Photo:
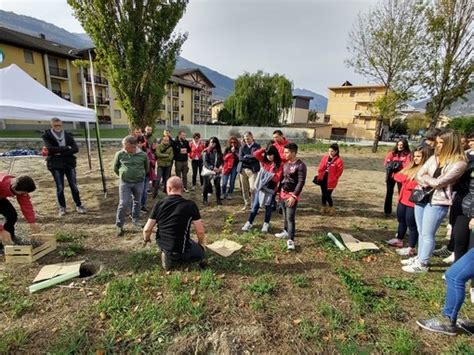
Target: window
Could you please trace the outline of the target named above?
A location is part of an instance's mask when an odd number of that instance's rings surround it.
[[[374,96],[375,94],[375,90],[370,90],[369,92],[369,96]]]
[[[60,82],[52,80],[51,81],[51,86],[53,93],[54,91],[61,92],[61,87]]]
[[[181,87],[181,93],[184,94],[184,87]]]
[[[34,61],[33,52],[29,50],[24,50],[24,55],[25,63],[34,64]]]
[[[181,121],[184,121],[184,115],[181,115]]]
[[[184,102],[185,101],[181,100],[181,107],[184,108]]]
[[[114,112],[114,119],[121,119],[121,110],[119,110],[115,109]]]
[[[49,63],[50,67],[56,68],[60,68],[59,67],[58,59],[57,58],[49,57],[48,60],[49,58]]]

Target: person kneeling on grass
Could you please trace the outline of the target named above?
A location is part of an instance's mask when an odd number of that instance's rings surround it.
[[[38,233],[40,229],[38,225],[35,222],[35,215],[29,194],[31,192],[35,191],[36,187],[33,179],[28,176],[20,176],[16,178],[5,173],[0,173],[0,215],[3,215],[5,219],[5,223],[0,225],[0,240],[3,245],[13,244],[15,241],[15,226],[18,216],[14,207],[8,199],[10,197],[16,197],[18,203],[25,218],[30,225],[32,233]]]
[[[182,180],[178,177],[174,176],[167,180],[167,196],[155,205],[145,226],[143,231],[143,235],[145,244],[149,242],[154,226],[157,225],[156,240],[158,246],[161,250],[161,258],[163,269],[168,270],[172,267],[174,262],[199,262],[203,260],[205,256],[205,235],[203,223],[197,206],[193,201],[182,198],[183,188]],[[197,243],[191,239],[190,234],[191,223],[194,227],[197,235]]]
[[[441,333],[448,335],[455,336],[458,330],[458,326],[471,332],[474,326],[474,322],[463,320],[458,320],[457,317],[465,298],[465,286],[468,280],[474,278],[474,249],[471,249],[452,265],[445,273],[446,281],[446,295],[444,309],[440,318],[433,318],[426,320],[418,320],[417,323],[420,327],[429,331]],[[474,226],[474,219],[471,219],[470,224],[471,231]]]

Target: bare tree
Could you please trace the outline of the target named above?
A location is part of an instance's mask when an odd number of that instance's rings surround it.
[[[420,60],[423,50],[422,46],[425,41],[425,29],[423,17],[426,6],[425,1],[417,0],[382,0],[367,13],[359,15],[349,35],[348,50],[351,54],[351,58],[346,60],[346,64],[351,67],[358,73],[380,84],[385,85],[385,97],[390,91],[394,91],[398,94],[393,96],[400,100],[406,99],[409,92],[416,84],[422,70],[421,66],[424,62]],[[379,137],[384,119],[384,112],[380,111],[378,115],[373,147],[373,152],[377,151]],[[396,106],[399,102],[385,102],[384,107]]]
[[[429,54],[424,58],[427,65],[427,70],[422,78],[422,85],[430,99],[427,105],[427,115],[431,118],[430,127],[435,127],[441,114],[450,107],[453,103],[462,98],[473,89],[473,82],[472,78],[474,63],[472,55],[473,51],[474,35],[473,30],[474,4],[473,0],[435,0],[434,4],[427,10],[427,27]]]

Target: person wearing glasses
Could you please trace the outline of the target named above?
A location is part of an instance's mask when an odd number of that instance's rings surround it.
[[[76,159],[75,155],[78,151],[77,145],[72,135],[63,129],[63,123],[58,117],[51,119],[51,129],[45,131],[42,137],[43,141],[48,153],[46,158],[48,170],[52,173],[56,186],[56,192],[59,209],[59,216],[64,216],[66,213],[66,201],[64,195],[64,177],[66,176],[76,208],[77,212],[83,214],[87,212],[85,207],[82,204],[76,178]]]

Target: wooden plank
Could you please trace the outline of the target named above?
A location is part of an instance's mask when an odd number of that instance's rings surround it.
[[[9,255],[5,255],[5,262],[8,263],[29,263],[33,262],[32,257],[30,256],[15,255],[13,256]]]
[[[57,248],[57,243],[54,235],[50,234],[45,234],[43,235],[37,235],[33,236],[33,240],[39,240],[43,242],[41,245],[34,249],[31,245],[25,246],[9,246],[5,247],[5,263],[30,263],[39,259],[40,258],[53,251]]]
[[[31,255],[32,253],[32,247],[30,246],[6,246],[4,247],[5,255]]]
[[[54,240],[50,240],[46,241],[41,245],[38,247],[33,249],[33,253],[31,254],[35,255],[40,252],[41,252],[46,249],[54,248],[53,251],[56,247],[56,241]]]
[[[41,251],[43,252],[38,253],[33,256],[32,257],[32,261],[35,261],[44,256],[57,248],[53,247],[48,249]]]

